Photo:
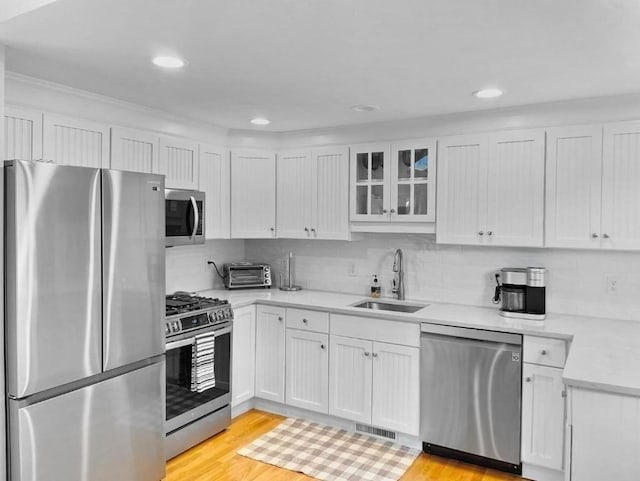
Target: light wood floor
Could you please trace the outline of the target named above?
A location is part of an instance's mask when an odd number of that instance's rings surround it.
[[[236,418],[228,429],[169,461],[167,465],[167,481],[309,481],[313,478],[236,455],[236,450],[248,444],[258,437],[274,428],[286,418],[254,409]],[[405,481],[514,481],[522,478],[511,475],[429,455],[422,453],[400,480]]]

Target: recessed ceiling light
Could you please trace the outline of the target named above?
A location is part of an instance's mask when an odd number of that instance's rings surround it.
[[[381,108],[377,105],[365,104],[359,104],[351,107],[351,109],[357,112],[370,112],[379,110]]]
[[[174,69],[183,67],[186,63],[181,59],[176,57],[166,56],[157,56],[153,58],[152,62],[157,66],[165,68],[169,68]]]
[[[261,117],[252,118],[250,122],[255,125],[266,125],[270,124],[270,120]]]
[[[472,94],[478,98],[486,99],[487,98],[493,98],[501,96],[503,93],[502,89],[497,88],[485,88],[487,89],[478,90]]]

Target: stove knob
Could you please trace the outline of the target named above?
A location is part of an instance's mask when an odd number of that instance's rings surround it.
[[[217,313],[217,319],[219,320],[223,320],[224,318],[224,314],[223,310],[219,310]]]
[[[231,313],[229,308],[226,308],[224,311],[225,320],[226,319],[230,319],[231,317]]]
[[[165,324],[165,335],[170,334],[171,330],[169,324]]]

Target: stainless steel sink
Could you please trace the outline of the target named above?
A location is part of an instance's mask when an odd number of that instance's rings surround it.
[[[394,303],[379,301],[373,301],[367,300],[352,305],[353,307],[367,309],[380,310],[409,313],[413,313],[428,306],[428,304],[405,304],[407,303],[399,304]]]

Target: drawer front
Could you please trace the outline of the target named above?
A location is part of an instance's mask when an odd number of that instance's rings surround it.
[[[286,327],[296,329],[322,333],[329,333],[329,313],[327,312],[291,308],[287,308],[286,313]]]
[[[397,321],[390,321],[382,319],[343,315],[335,314],[331,314],[331,334],[342,336],[416,347],[420,347],[420,324]]]
[[[564,368],[566,357],[566,341],[559,339],[552,339],[529,336],[524,336],[523,351],[524,362],[553,367]]]

